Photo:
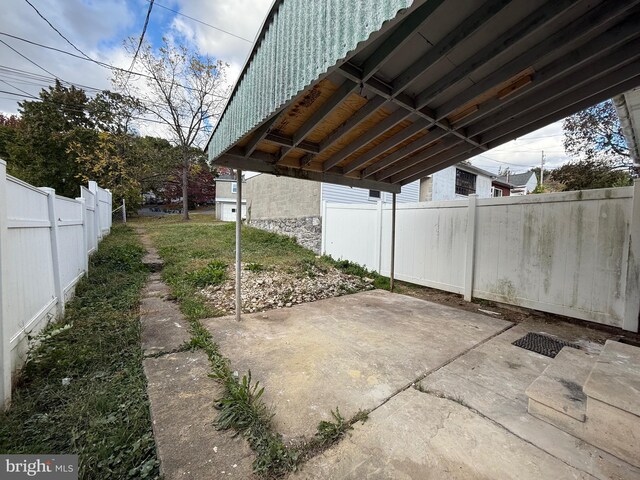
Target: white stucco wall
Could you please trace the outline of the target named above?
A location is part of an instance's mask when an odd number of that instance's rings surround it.
[[[422,199],[435,201],[452,200],[467,198],[463,195],[458,195],[455,193],[456,173],[456,167],[452,166],[437,172],[432,175],[432,182],[431,199]],[[480,175],[476,176],[476,193],[479,198],[491,198],[491,178]]]

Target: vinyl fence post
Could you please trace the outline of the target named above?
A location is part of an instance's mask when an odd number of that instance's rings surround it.
[[[47,193],[48,209],[48,213],[50,225],[50,232],[52,259],[52,263],[55,294],[57,298],[56,308],[58,317],[61,318],[64,314],[64,287],[62,284],[60,264],[58,218],[56,210],[56,196],[54,188],[42,187],[39,189]]]
[[[100,205],[98,193],[98,187],[96,181],[88,181],[88,190],[94,194],[94,224],[95,228],[94,231],[96,238],[96,247],[99,242],[102,236],[102,232],[100,222]]]
[[[374,270],[381,274],[382,266],[382,243],[383,221],[383,202],[379,199],[376,204],[376,213],[375,242],[374,250],[376,257],[374,260]]]
[[[640,300],[640,180],[635,180],[633,189],[632,208],[629,229],[629,248],[626,279],[625,308],[625,312],[623,322],[623,329],[634,332],[639,332]]]
[[[126,203],[124,197],[122,200],[122,218],[123,224],[126,224],[127,222],[126,207]]]
[[[7,269],[2,262],[2,258],[6,258],[8,241],[7,208],[7,195],[6,162],[0,159],[0,407],[3,409],[8,407],[11,399],[11,376],[12,370],[10,348],[10,335],[8,322],[9,314],[6,295],[4,290],[9,281]]]
[[[327,215],[328,209],[327,202],[323,200],[322,203],[322,216],[321,220],[322,224],[321,237],[321,249],[320,254],[325,256],[326,252],[326,248],[327,226]]]
[[[468,212],[467,235],[466,249],[465,266],[464,295],[464,299],[467,301],[471,301],[473,292],[473,284],[475,248],[476,228],[476,216],[477,194],[469,194]]]
[[[81,203],[82,211],[81,220],[82,218],[83,240],[83,268],[86,275],[88,275],[88,262],[89,256],[88,252],[89,248],[88,229],[88,220],[86,200],[80,196],[75,199]]]

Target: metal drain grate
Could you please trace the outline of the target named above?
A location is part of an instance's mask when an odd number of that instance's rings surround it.
[[[513,342],[512,344],[527,350],[531,351],[553,358],[557,355],[564,346],[579,348],[577,345],[545,335],[530,332],[523,337]]]

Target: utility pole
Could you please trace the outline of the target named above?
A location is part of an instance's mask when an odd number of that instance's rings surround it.
[[[545,158],[544,152],[542,149],[541,160],[540,180],[540,187],[544,186],[543,185],[544,176],[544,172]]]

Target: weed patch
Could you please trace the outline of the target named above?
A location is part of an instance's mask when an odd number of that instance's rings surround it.
[[[220,261],[213,261],[208,263],[205,267],[188,274],[187,279],[194,287],[201,288],[212,285],[218,285],[224,282],[227,278],[226,269],[228,265]]]
[[[143,250],[131,229],[119,225],[113,227],[111,234],[104,239],[95,255],[90,259],[90,275],[79,282],[74,299],[67,304],[64,318],[46,328],[37,338],[19,378],[10,410],[0,413],[0,449],[1,453],[22,454],[63,453],[79,455],[79,476],[84,479],[105,478],[158,478],[159,471],[151,425],[145,379],[142,367],[143,356],[140,343],[140,326],[138,315],[140,292],[148,273],[142,262]]]

